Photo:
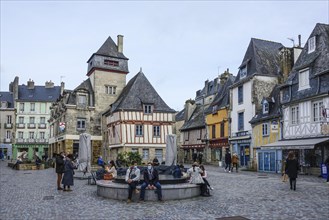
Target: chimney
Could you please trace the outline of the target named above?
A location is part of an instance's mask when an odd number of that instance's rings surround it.
[[[184,120],[187,121],[189,120],[196,106],[195,103],[195,101],[190,99],[186,101],[185,104],[185,111]]]
[[[123,53],[123,35],[118,35],[117,38],[117,43],[118,51],[119,53]]]
[[[61,87],[60,94],[63,95],[65,86],[65,83],[63,82],[61,82]]]
[[[49,83],[47,80],[45,84],[45,88],[54,88],[54,84],[50,79]]]
[[[227,70],[223,73],[221,74],[220,79],[220,85],[224,85],[227,80],[229,77],[230,73],[229,72],[229,68],[227,68]]]
[[[298,41],[299,43],[298,47],[302,48],[301,47],[301,35],[299,33],[298,37]]]
[[[28,89],[34,89],[34,81],[30,79],[29,80],[27,83]]]

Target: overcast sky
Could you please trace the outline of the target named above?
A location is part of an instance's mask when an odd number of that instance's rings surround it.
[[[67,89],[73,89],[87,78],[87,61],[92,54],[96,52],[110,35],[116,43],[118,34],[124,35],[123,50],[125,56],[129,58],[128,64],[130,72],[127,76],[127,82],[142,69],[148,79],[166,103],[175,110],[181,110],[186,100],[190,98],[194,99],[196,91],[203,88],[205,79],[212,80],[228,68],[235,76],[241,63],[251,38],[256,38],[278,42],[286,46],[294,45],[288,38],[292,38],[298,43],[298,34],[302,34],[302,45],[306,41],[317,22],[329,24],[329,0],[323,1],[169,1],[29,1],[1,1],[1,80],[0,91],[8,91],[9,83],[13,81],[15,76],[19,76],[19,84],[25,84],[30,79],[34,80],[36,85],[43,85],[47,81],[52,80],[56,85],[60,85],[61,75]]]

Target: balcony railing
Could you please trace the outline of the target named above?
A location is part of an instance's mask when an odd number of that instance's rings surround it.
[[[18,123],[17,126],[17,128],[25,128],[25,123]]]
[[[28,128],[36,128],[36,124],[34,123],[29,123],[28,126]]]
[[[11,123],[5,123],[5,128],[8,129],[12,129],[13,128],[13,124]]]
[[[10,138],[4,138],[3,142],[4,140],[4,143],[11,143],[12,141],[12,139]]]
[[[46,127],[47,127],[45,123],[39,123],[38,128],[41,129],[46,129]]]

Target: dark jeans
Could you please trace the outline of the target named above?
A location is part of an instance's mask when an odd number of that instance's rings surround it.
[[[232,168],[232,172],[235,166],[236,168],[236,172],[238,172],[238,164],[237,163],[233,163]]]
[[[296,178],[289,178],[290,184],[290,189],[292,189],[296,190]]]
[[[153,185],[157,188],[156,191],[157,195],[158,193],[158,199],[161,200],[162,198],[162,193],[161,186],[159,182],[157,182]],[[141,186],[141,190],[140,199],[143,200],[144,200],[146,187],[148,186],[148,184],[144,182]]]
[[[57,173],[57,187],[60,188],[60,186],[63,174],[61,173]]]
[[[203,178],[205,184],[209,187],[210,187],[210,185],[207,179],[205,178]]]
[[[201,193],[202,196],[204,196],[208,194],[207,191],[207,186],[204,182],[203,184],[197,184],[200,185]]]
[[[131,199],[132,197],[133,190],[135,190],[138,184],[138,182],[136,181],[132,181],[134,182],[128,183],[128,199]]]
[[[227,167],[229,172],[231,169],[231,163],[226,163],[225,170],[227,170]]]

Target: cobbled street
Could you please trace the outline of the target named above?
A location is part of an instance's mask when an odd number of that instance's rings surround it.
[[[281,182],[281,175],[275,174],[265,174],[245,171],[239,172],[225,173],[223,169],[215,166],[206,166],[209,181],[214,188],[211,197],[200,197],[184,200],[157,202],[133,203],[128,204],[124,201],[120,201],[101,198],[96,195],[96,185],[87,185],[87,180],[74,179],[73,192],[57,191],[55,169],[19,171],[9,168],[6,161],[0,161],[0,220],[29,219],[56,219],[60,220],[73,219],[143,219],[148,220],[155,219],[160,220],[165,219],[182,220],[195,219],[217,219],[222,217],[239,216],[251,219],[329,219],[329,184],[325,183],[325,179],[312,176],[300,176],[297,180],[297,191],[291,191],[288,183]]]

